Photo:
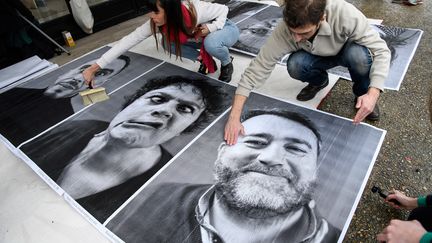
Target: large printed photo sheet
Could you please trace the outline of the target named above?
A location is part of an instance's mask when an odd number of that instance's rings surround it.
[[[84,107],[78,92],[86,88],[80,77],[82,70],[109,49],[105,46],[45,75],[0,93],[0,98],[4,107],[0,117],[0,132],[4,143],[73,207],[111,240],[117,242],[207,242],[217,240],[221,242],[243,242],[260,239],[264,242],[297,242],[302,241],[331,242],[342,241],[373,166],[386,132],[366,124],[353,125],[351,120],[293,104],[289,102],[253,92],[248,100],[242,119],[244,133],[235,145],[229,146],[223,141],[223,129],[228,116],[235,87],[151,57],[128,52],[97,74],[96,85],[104,86],[110,96],[109,100]]]

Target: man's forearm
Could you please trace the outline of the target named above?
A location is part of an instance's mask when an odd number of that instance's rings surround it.
[[[244,105],[247,99],[247,97],[242,95],[236,94],[234,97],[232,107],[229,118],[231,120],[240,120],[240,119]]]

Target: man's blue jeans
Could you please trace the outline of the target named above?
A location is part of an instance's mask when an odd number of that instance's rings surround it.
[[[239,30],[234,22],[227,19],[225,24],[223,28],[208,34],[204,40],[204,46],[207,52],[212,56],[220,60],[222,65],[224,66],[230,63],[231,60],[228,48],[234,45],[237,41],[239,37]],[[195,61],[199,55],[199,50],[201,46],[201,42],[197,42],[193,40],[181,45],[181,56]],[[171,43],[171,49],[174,54],[175,52],[175,45]]]
[[[369,73],[372,63],[372,58],[369,50],[365,47],[351,42],[347,42],[339,53],[335,56],[326,57],[313,55],[303,50],[292,53],[287,61],[287,68],[289,75],[293,78],[306,82],[314,86],[319,86],[323,84],[328,77],[327,70],[336,66],[340,65],[348,68],[350,74],[353,82],[353,92],[357,97],[367,93],[370,83]]]

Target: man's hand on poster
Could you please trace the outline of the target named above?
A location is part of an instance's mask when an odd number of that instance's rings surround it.
[[[237,141],[239,134],[244,135],[245,133],[244,128],[239,119],[232,119],[230,118],[227,122],[225,126],[224,139],[228,145],[233,145],[237,143]]]
[[[357,102],[355,106],[358,110],[353,120],[354,125],[355,124],[359,124],[361,122],[373,111],[376,104],[378,100],[380,94],[380,90],[376,88],[372,87],[370,87],[367,93],[363,95],[358,97]]]
[[[224,141],[225,139],[227,145],[233,145],[237,143],[237,141],[239,134],[241,135],[245,135],[245,131],[243,126],[240,121],[241,120],[241,116],[243,109],[243,107],[247,99],[247,96],[236,94],[234,98],[233,103],[229,117],[224,130]]]
[[[426,232],[426,231],[422,226],[417,220],[412,221],[392,220],[391,219],[390,223],[382,232],[377,235],[377,239],[379,242],[394,243],[418,243],[422,237]]]
[[[85,69],[82,73],[86,86],[87,84],[90,88],[94,87],[94,80],[95,74],[100,68],[100,66],[98,64],[94,63],[89,67]]]

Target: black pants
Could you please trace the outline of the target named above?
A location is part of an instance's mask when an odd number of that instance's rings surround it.
[[[426,230],[426,231],[431,232],[432,230],[432,207],[418,207],[411,211],[410,216],[409,214],[408,220],[418,220]]]

